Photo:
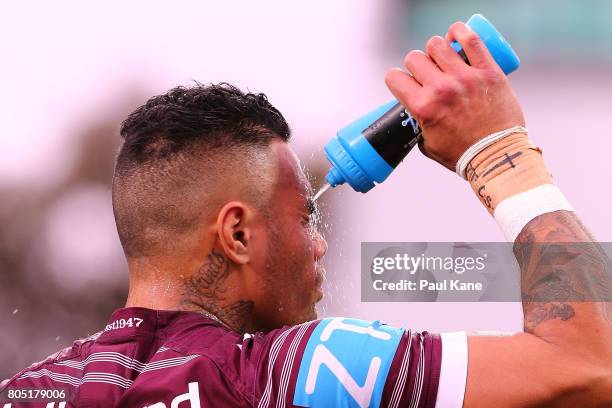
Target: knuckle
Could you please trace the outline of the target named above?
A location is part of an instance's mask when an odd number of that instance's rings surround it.
[[[436,107],[440,105],[436,103],[437,98],[433,97],[424,97],[422,102],[418,102],[414,110],[413,115],[418,119],[419,123],[423,124],[430,123],[434,120],[437,111]]]
[[[454,74],[456,80],[458,85],[465,88],[472,88],[478,82],[475,76],[470,70],[466,69],[458,72]]]
[[[421,57],[422,52],[417,50],[412,50],[406,54],[404,61],[404,64],[407,66],[414,65]]]
[[[456,21],[449,26],[449,32],[453,33],[456,32],[458,31],[456,30],[461,30],[464,26],[465,25],[464,23],[460,21]]]
[[[475,32],[471,31],[470,31],[465,34],[464,39],[465,44],[469,47],[473,48],[475,47],[479,47],[481,44],[481,40],[479,36]]]
[[[395,79],[396,74],[394,69],[390,69],[385,73],[384,78],[385,83],[389,86],[393,84],[393,80]]]
[[[425,107],[422,111],[419,118],[419,123],[424,124],[429,124],[433,122],[434,121],[434,117],[432,109],[429,107]]]
[[[428,110],[428,106],[429,102],[424,98],[419,98],[419,100],[415,101],[412,102],[410,106],[410,113],[415,117],[420,120],[422,120],[424,116],[423,113]]]
[[[441,37],[437,36],[433,36],[427,41],[426,46],[426,47],[428,54],[431,54],[431,50],[435,50],[442,44],[440,43]]]
[[[461,92],[461,88],[458,82],[450,80],[446,80],[444,81],[440,81],[433,86],[433,92],[436,97],[440,99],[449,99],[457,96]]]
[[[503,84],[507,81],[507,77],[499,70],[492,69],[483,70],[483,80],[487,85],[491,86],[495,86]]]

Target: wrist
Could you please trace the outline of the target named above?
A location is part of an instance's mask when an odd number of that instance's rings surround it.
[[[542,151],[531,142],[524,131],[507,135],[485,147],[472,157],[465,169],[465,175],[477,197],[494,217],[508,240],[513,242],[524,226],[534,218],[544,213],[560,210],[574,210],[558,188],[554,186],[552,177],[547,168],[542,157]]]
[[[491,214],[493,214],[498,204],[510,197],[544,184],[552,184],[552,178],[545,166],[540,149],[533,145],[525,133],[514,133],[492,144],[481,151],[471,160],[466,169],[466,177],[475,193]]]

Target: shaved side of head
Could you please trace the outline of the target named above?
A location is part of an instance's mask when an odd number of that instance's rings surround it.
[[[113,207],[120,240],[128,258],[171,254],[189,247],[190,240],[197,239],[198,228],[206,221],[213,221],[220,207],[229,200],[239,200],[260,208],[269,201],[271,180],[275,178],[276,164],[271,158],[270,143],[274,140],[288,141],[291,132],[284,118],[267,100],[264,94],[244,93],[228,84],[206,86],[198,84],[189,88],[177,87],[165,94],[151,98],[147,103],[134,111],[123,123],[121,133],[124,141],[117,158],[113,183]]]

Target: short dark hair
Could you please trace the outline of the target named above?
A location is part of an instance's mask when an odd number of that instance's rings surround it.
[[[290,137],[290,128],[282,115],[269,101],[264,93],[244,93],[236,87],[227,83],[204,85],[198,83],[192,87],[176,87],[164,94],[152,97],[143,105],[130,114],[122,124],[120,132],[125,141],[122,150],[123,157],[137,161],[154,159],[148,146],[162,142],[168,148],[159,152],[162,156],[187,147],[191,143],[203,143],[213,147],[224,145],[248,144],[256,145],[269,143],[272,134],[286,142]]]
[[[263,93],[246,93],[227,83],[205,85],[198,83],[190,87],[176,87],[164,94],[153,97],[129,115],[122,124],[120,132],[124,141],[117,156],[113,186],[113,206],[118,232],[127,256],[141,255],[154,250],[155,244],[171,239],[168,234],[193,229],[194,217],[202,210],[194,207],[195,203],[190,203],[189,194],[199,189],[199,183],[211,170],[223,166],[220,157],[234,151],[246,156],[248,149],[266,147],[275,139],[287,142],[290,137],[290,129],[282,114],[274,107]],[[206,172],[202,175],[202,163],[209,163]],[[249,163],[245,161],[244,166],[248,171]]]

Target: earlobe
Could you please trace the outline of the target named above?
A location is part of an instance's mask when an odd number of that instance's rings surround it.
[[[220,244],[230,260],[238,264],[244,264],[249,262],[250,258],[248,249],[249,245],[249,215],[251,210],[243,202],[233,201],[224,205],[221,209],[218,216],[217,221],[218,232]]]

